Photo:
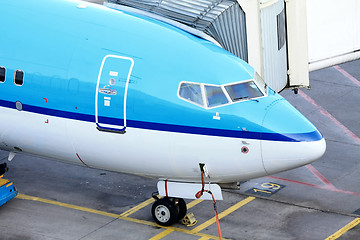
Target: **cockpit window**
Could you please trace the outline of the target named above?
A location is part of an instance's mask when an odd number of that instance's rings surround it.
[[[186,101],[199,106],[203,108],[208,109],[222,106],[232,104],[237,102],[250,100],[259,98],[267,95],[268,88],[264,80],[256,73],[253,79],[245,80],[235,83],[223,85],[212,85],[203,83],[183,82],[180,83],[178,91],[178,97]]]
[[[225,86],[225,88],[229,94],[233,102],[234,102],[251,99],[261,97],[265,95],[262,92],[255,83],[254,81],[249,81],[247,82],[239,83],[231,85]]]
[[[203,100],[202,96],[201,85],[200,84],[190,83],[181,83],[179,91],[179,96],[190,102],[203,106]]]
[[[268,88],[266,83],[265,82],[256,71],[255,74],[254,81],[255,81],[257,85],[264,94],[267,95],[267,90]]]
[[[221,87],[219,86],[215,86],[205,85],[206,94],[207,98],[208,106],[209,108],[217,106],[226,104],[229,102]]]

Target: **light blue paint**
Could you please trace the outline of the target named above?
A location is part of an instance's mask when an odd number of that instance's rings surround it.
[[[129,83],[127,103],[127,119],[131,127],[146,128],[158,124],[166,124],[160,130],[172,131],[172,126],[181,126],[177,131],[191,133],[191,128],[217,129],[242,133],[246,132],[259,133],[255,138],[261,138],[262,133],[270,134],[275,133],[282,135],[310,133],[317,132],[315,139],[321,138],[314,126],[279,95],[269,90],[269,95],[256,101],[246,101],[208,110],[179,99],[177,93],[180,81],[185,81],[221,85],[254,78],[254,69],[235,56],[213,44],[167,24],[151,19],[90,4],[84,9],[77,8],[78,2],[58,0],[37,0],[36,2],[27,0],[7,0],[0,3],[1,38],[0,65],[7,68],[5,83],[0,83],[1,106],[15,108],[15,101],[22,101],[25,111],[95,122],[95,99],[97,78],[103,58],[110,54],[132,58],[135,62]],[[105,122],[113,120],[107,118],[116,118],[122,122],[122,104],[118,102],[119,112],[109,112],[103,105],[99,107],[99,117]],[[24,86],[15,86],[12,79],[16,68],[25,71]],[[221,121],[213,119],[217,112],[221,118]],[[119,69],[127,68],[126,64]],[[102,80],[105,85],[108,79]],[[206,135],[211,135],[210,129]]]

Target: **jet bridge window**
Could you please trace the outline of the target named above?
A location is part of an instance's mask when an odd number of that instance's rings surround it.
[[[189,102],[194,103],[197,105],[203,106],[203,100],[202,96],[201,85],[200,84],[190,83],[181,83],[179,90],[179,96]]]
[[[1,83],[5,82],[6,75],[6,71],[5,67],[0,66],[0,81]]]
[[[206,94],[207,98],[208,106],[209,108],[214,107],[221,105],[227,104],[229,102],[221,87],[219,86],[217,86],[205,85]]]
[[[277,15],[277,26],[278,44],[278,50],[282,49],[282,48],[285,44],[286,39],[286,35],[285,18],[285,13],[284,8],[281,13]]]
[[[20,86],[22,86],[24,81],[24,72],[21,70],[16,70],[14,76],[14,81],[15,85]]]
[[[255,83],[254,81],[249,81],[247,82],[234,84],[232,85],[225,86],[225,88],[229,94],[233,102],[234,102],[256,98],[264,96],[262,92]]]

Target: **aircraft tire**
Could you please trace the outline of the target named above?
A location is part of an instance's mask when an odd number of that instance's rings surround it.
[[[179,210],[179,212],[177,220],[182,220],[185,216],[187,212],[187,207],[185,202],[184,199],[180,198],[178,198],[176,202],[177,202],[178,212]]]
[[[179,209],[178,208],[173,201],[166,197],[156,200],[152,206],[152,210],[151,210],[153,218],[157,224],[164,226],[170,226],[178,220],[179,213]]]

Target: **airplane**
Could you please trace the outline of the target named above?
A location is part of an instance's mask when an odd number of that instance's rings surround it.
[[[269,175],[306,165],[318,159],[324,154],[326,147],[325,139],[314,125],[281,96],[270,88],[250,65],[215,44],[166,23],[144,16],[76,0],[5,0],[0,2],[0,149],[8,151],[10,161],[18,153],[32,154],[61,160],[89,167],[140,175],[158,179],[158,193],[165,197],[156,199],[152,208],[153,219],[160,225],[169,226],[186,215],[185,199],[195,199],[198,191],[204,189],[201,199],[213,199],[206,191],[211,190],[215,200],[222,199],[220,184],[237,182]]]

